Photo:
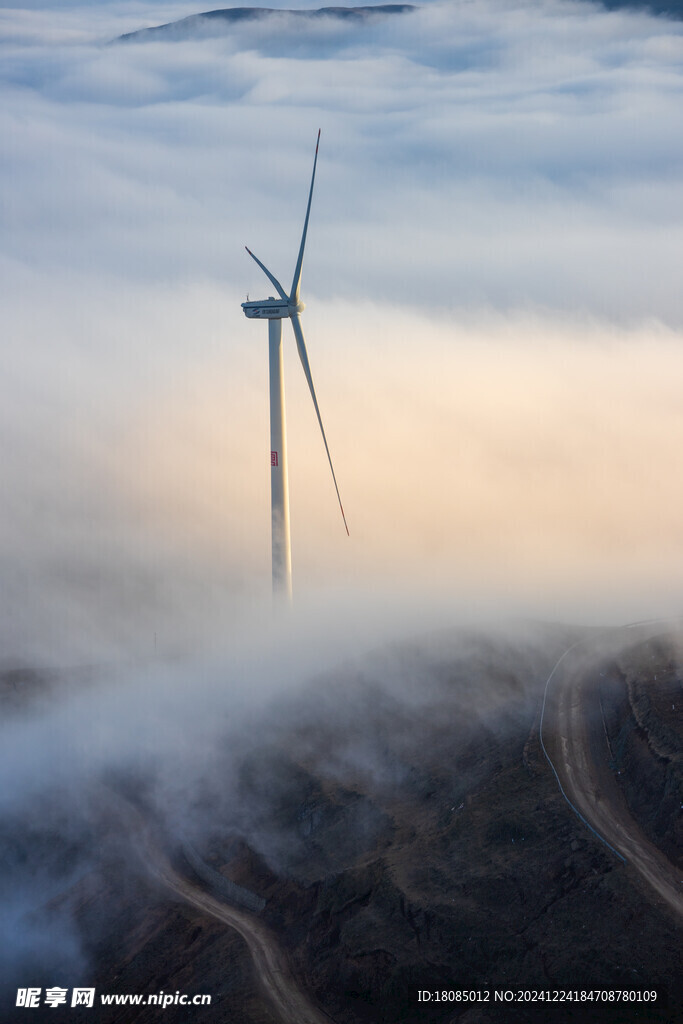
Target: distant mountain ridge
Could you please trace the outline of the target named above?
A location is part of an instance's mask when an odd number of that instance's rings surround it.
[[[282,14],[306,20],[328,17],[359,22],[364,21],[371,17],[405,13],[417,9],[411,4],[383,4],[374,6],[332,7],[325,7],[313,10],[301,9],[278,9],[254,7],[240,7],[214,10],[186,17],[177,21],[128,33],[118,37],[118,41],[148,41],[152,38],[183,38],[197,29],[204,30],[211,21],[234,23],[260,20],[275,15]]]
[[[308,21],[324,18],[332,18],[362,23],[371,18],[407,13],[419,8],[413,4],[380,4],[361,6],[338,6],[315,9],[280,9],[256,7],[239,7],[215,10],[188,16],[177,21],[134,31],[120,36],[114,41],[148,41],[153,38],[184,39],[196,33],[206,36],[211,22],[234,23],[263,20],[275,15],[285,15]],[[683,19],[683,0],[594,0],[601,6],[609,10],[627,9],[640,10],[679,20]]]

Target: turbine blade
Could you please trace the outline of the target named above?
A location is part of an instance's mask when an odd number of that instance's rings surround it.
[[[246,245],[245,249],[263,271],[277,290],[282,299],[288,302],[289,298],[278,281],[270,272],[266,267],[251,251]]]
[[[348,536],[349,532],[332,462],[314,387],[302,328],[299,315],[294,313],[291,318],[299,355],[309,387],[323,439],[343,520]]]
[[[291,292],[290,302],[296,305],[299,301],[302,266],[305,245],[313,192],[317,162],[320,134],[319,130],[317,139],[312,176],[304,225],[298,258],[294,275]]]

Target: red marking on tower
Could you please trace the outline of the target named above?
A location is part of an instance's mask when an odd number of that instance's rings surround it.
[[[271,451],[271,467],[279,467],[278,451]]]

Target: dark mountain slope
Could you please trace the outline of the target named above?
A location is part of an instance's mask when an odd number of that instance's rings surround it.
[[[327,7],[314,10],[283,10],[255,7],[241,7],[216,10],[190,16],[174,22],[144,29],[120,36],[119,41],[149,41],[153,39],[183,39],[189,36],[213,34],[214,30],[224,30],[230,25],[250,21],[259,21],[275,15],[284,15],[305,21],[314,21],[321,18],[331,18],[361,23],[373,18],[404,13],[415,9],[412,4],[386,4],[374,6],[340,7]]]
[[[313,10],[303,9],[278,9],[255,7],[239,7],[215,10],[192,15],[174,22],[142,29],[120,36],[116,41],[182,40],[187,38],[211,36],[232,26],[246,22],[257,22],[279,15],[285,15],[308,23],[323,19],[336,19],[365,25],[369,19],[407,13],[419,9],[414,4],[381,4],[374,6],[343,6],[325,7]],[[629,9],[649,11],[653,14],[678,19],[683,18],[683,0],[602,0],[600,5],[608,10]]]

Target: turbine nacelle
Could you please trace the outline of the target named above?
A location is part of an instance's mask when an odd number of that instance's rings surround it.
[[[288,302],[270,297],[266,300],[248,301],[241,304],[246,317],[257,319],[282,319],[289,318],[302,312],[305,308],[305,304],[300,300],[296,303]]]
[[[282,300],[269,299],[267,300],[254,301],[242,303],[243,312],[247,318],[264,319],[281,319],[290,317],[289,307],[287,303],[283,303]]]

